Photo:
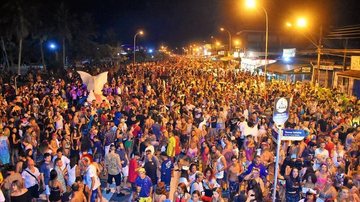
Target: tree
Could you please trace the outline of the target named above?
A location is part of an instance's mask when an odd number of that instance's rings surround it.
[[[30,25],[28,19],[25,15],[25,7],[27,11],[27,13],[31,13],[32,7],[29,5],[25,5],[26,1],[24,0],[13,0],[3,4],[1,10],[3,11],[2,15],[4,16],[2,20],[4,24],[6,24],[8,29],[11,30],[11,35],[14,35],[18,43],[18,60],[17,73],[20,74],[21,61],[22,55],[22,50],[23,40],[27,37],[29,33],[28,29]]]
[[[55,15],[57,27],[56,31],[58,32],[62,42],[62,62],[63,68],[65,68],[66,52],[66,40],[70,41],[72,39],[72,35],[71,28],[76,27],[74,26],[75,21],[74,17],[71,15],[69,11],[65,6],[64,2],[61,2],[61,3]]]
[[[40,54],[41,62],[43,66],[43,69],[46,70],[46,65],[44,53],[44,43],[48,38],[51,33],[51,32],[55,29],[49,25],[53,24],[49,18],[50,14],[46,11],[50,9],[45,9],[45,8],[38,4],[37,6],[37,10],[33,15],[31,23],[33,28],[31,30],[31,36],[33,40],[38,41],[40,48]]]

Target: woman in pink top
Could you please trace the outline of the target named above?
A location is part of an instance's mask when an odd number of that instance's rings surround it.
[[[329,175],[328,168],[326,164],[322,164],[320,167],[320,170],[316,172],[317,181],[316,183],[316,187],[320,190],[324,189],[325,185],[326,185],[327,179]]]

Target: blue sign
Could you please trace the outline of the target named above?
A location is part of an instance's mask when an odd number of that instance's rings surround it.
[[[307,135],[304,130],[286,129],[282,129],[283,132],[281,140],[302,141],[300,140],[303,140]],[[273,129],[272,128],[272,133],[271,137],[274,142],[277,142],[279,134],[278,135],[278,131],[276,131]]]
[[[287,121],[289,117],[289,112],[290,100],[291,99],[282,97],[280,98],[276,98],[275,101],[275,105],[273,115],[273,121],[278,125],[282,125]]]
[[[283,129],[283,134],[281,139],[284,140],[299,141],[303,140],[306,136],[306,134],[304,130],[287,129]]]

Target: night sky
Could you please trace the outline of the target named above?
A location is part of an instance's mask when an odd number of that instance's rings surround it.
[[[100,34],[111,28],[115,30],[122,44],[131,44],[134,33],[139,29],[143,29],[147,34],[137,42],[147,46],[157,47],[162,43],[173,47],[186,45],[192,42],[209,41],[211,35],[226,41],[227,35],[218,31],[219,27],[223,26],[229,30],[235,35],[237,31],[253,29],[263,30],[265,18],[262,11],[251,11],[244,9],[244,0],[76,0],[65,0],[65,4],[73,12],[79,15],[86,12],[92,14],[96,21]],[[260,0],[259,4],[263,5],[268,12],[270,27],[270,31],[278,31],[282,29],[285,21],[290,20],[297,15],[311,15],[311,26],[316,27],[320,24],[330,27],[336,27],[348,25],[360,24],[360,3],[356,0]]]

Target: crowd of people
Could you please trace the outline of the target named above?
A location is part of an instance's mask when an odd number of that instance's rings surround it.
[[[230,65],[212,61],[181,57],[174,57],[164,61],[143,63],[115,68],[87,70],[94,75],[108,70],[108,81],[103,88],[104,100],[87,101],[89,91],[74,69],[69,69],[66,75],[45,78],[36,71],[27,73],[27,82],[15,89],[11,82],[1,77],[0,98],[0,163],[2,170],[0,201],[36,200],[43,193],[48,201],[103,201],[103,196],[114,191],[120,198],[125,195],[124,190],[131,190],[131,201],[152,201],[159,202],[170,200],[175,202],[202,201],[214,202],[231,201],[253,201],[260,202],[270,200],[274,182],[275,140],[279,129],[272,121],[274,100],[278,97],[289,97],[291,101],[289,118],[283,128],[304,130],[307,136],[301,141],[285,141],[281,143],[277,192],[277,201],[299,202],[360,201],[360,160],[359,156],[360,138],[360,126],[352,120],[359,116],[360,102],[356,98],[347,96],[335,89],[326,89],[303,82],[291,83],[275,80],[264,83],[263,77],[239,71]]]

